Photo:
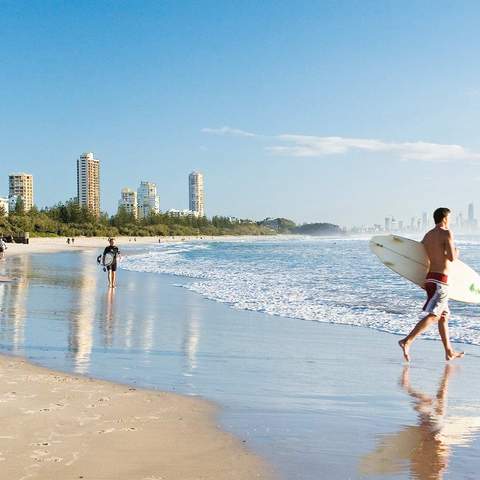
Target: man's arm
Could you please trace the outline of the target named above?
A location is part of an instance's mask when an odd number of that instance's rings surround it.
[[[458,251],[455,247],[453,237],[450,231],[449,230],[447,231],[446,246],[445,251],[447,259],[450,261],[454,261],[459,256],[459,252]]]

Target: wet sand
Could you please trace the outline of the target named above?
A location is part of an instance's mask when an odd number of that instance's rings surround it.
[[[308,322],[233,309],[172,285],[189,283],[187,278],[119,270],[119,285],[115,292],[106,288],[105,276],[95,264],[95,252],[86,251],[47,255],[15,255],[0,269],[0,273],[17,279],[0,287],[0,348],[55,370],[79,373],[123,384],[153,388],[210,399],[221,406],[217,418],[222,429],[232,433],[251,450],[269,461],[285,480],[347,479],[477,479],[480,454],[480,403],[477,396],[480,383],[480,347],[464,344],[468,356],[449,367],[444,363],[441,342],[419,340],[412,350],[412,364],[408,367],[403,364],[397,336],[364,328]]]
[[[0,355],[0,477],[10,479],[62,479],[120,480],[233,479],[243,480],[273,478],[272,471],[263,460],[246,449],[241,440],[217,428],[218,408],[213,404],[197,398],[135,388],[129,386],[63,373],[31,364],[21,358]],[[25,254],[97,249],[106,244],[105,239],[86,239],[77,239],[75,246],[65,244],[65,239],[35,239],[28,245],[10,245],[7,252],[9,257]],[[13,278],[9,275],[0,275],[0,282],[9,283]],[[128,239],[119,239],[118,245],[132,244]],[[144,239],[144,243],[158,242],[158,238]],[[21,268],[17,273],[21,275],[27,273]]]
[[[0,460],[1,478],[16,479],[154,480],[165,479],[239,479],[269,478],[266,465],[259,459],[245,450],[236,438],[214,427],[215,407],[205,401],[171,394],[136,389],[132,387],[60,373],[29,364],[18,358],[0,356]]]

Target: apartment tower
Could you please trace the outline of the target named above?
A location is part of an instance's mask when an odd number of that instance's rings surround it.
[[[33,206],[33,177],[31,174],[23,173],[14,173],[9,175],[9,197],[11,204],[16,203],[17,199],[21,199],[23,203],[23,207],[26,212],[30,210]]]
[[[119,208],[123,207],[127,213],[132,214],[136,219],[138,215],[137,198],[137,192],[129,188],[123,188],[121,191],[121,198],[118,204]]]
[[[194,171],[189,176],[189,209],[194,212],[196,212],[202,218],[205,214],[204,189],[204,178],[202,173]]]
[[[91,151],[86,153],[83,153],[77,161],[77,196],[80,207],[85,207],[98,217],[100,214],[100,164],[99,160],[94,158],[94,155]]]
[[[146,181],[141,181],[140,186],[137,190],[138,208],[138,214],[140,218],[147,218],[151,214],[158,214],[160,211],[160,199],[157,193],[157,187],[155,183]]]

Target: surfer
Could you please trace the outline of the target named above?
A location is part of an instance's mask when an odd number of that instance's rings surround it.
[[[427,295],[427,300],[423,307],[424,318],[418,322],[411,332],[403,339],[398,342],[406,361],[410,361],[409,349],[416,337],[428,329],[432,324],[437,323],[441,339],[445,350],[446,361],[462,357],[465,352],[456,352],[451,345],[449,337],[448,324],[449,309],[448,304],[448,280],[449,266],[459,255],[459,251],[455,248],[453,237],[449,228],[450,212],[449,208],[437,208],[433,215],[435,227],[426,233],[422,241],[430,262],[429,271],[425,280],[425,288]]]
[[[114,245],[115,241],[114,238],[109,238],[109,244],[104,250],[102,258],[102,264],[105,265],[105,256],[108,252],[113,255],[113,261],[110,265],[106,266],[108,274],[108,285],[111,289],[116,287],[116,279],[117,261],[120,256],[120,252],[117,246]]]

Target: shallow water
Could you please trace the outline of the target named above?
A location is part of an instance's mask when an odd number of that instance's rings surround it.
[[[438,479],[446,472],[449,478],[476,478],[480,448],[478,436],[480,413],[478,394],[480,383],[480,353],[477,346],[466,345],[468,356],[459,368],[445,373],[440,342],[419,342],[413,350],[414,360],[406,379],[395,336],[365,328],[304,321],[231,308],[173,284],[191,285],[197,280],[154,273],[119,271],[119,285],[115,292],[107,289],[105,276],[96,265],[94,252],[17,256],[0,265],[0,273],[16,277],[16,282],[0,284],[0,346],[4,352],[25,356],[36,362],[49,367],[142,386],[201,396],[216,401],[223,407],[220,418],[223,427],[233,432],[268,459],[285,479],[403,478]],[[443,396],[448,408],[441,414],[429,411],[444,383]],[[438,419],[446,426],[439,441]],[[418,405],[418,392],[430,400]],[[401,442],[409,452],[418,452],[407,454],[397,447]],[[421,465],[435,465],[423,471]]]
[[[276,239],[268,240],[166,244],[153,246],[142,254],[128,257],[121,267],[132,271],[166,273],[194,279],[190,282],[179,279],[179,284],[210,299],[225,303],[235,308],[306,320],[361,326],[392,333],[405,334],[411,329],[412,319],[418,319],[424,299],[423,291],[384,267],[370,252],[367,239],[338,239],[320,238]],[[480,345],[479,307],[453,302],[450,337],[458,342]],[[458,242],[462,259],[480,272],[480,237],[459,237]],[[435,330],[427,333],[427,338],[439,338]]]

